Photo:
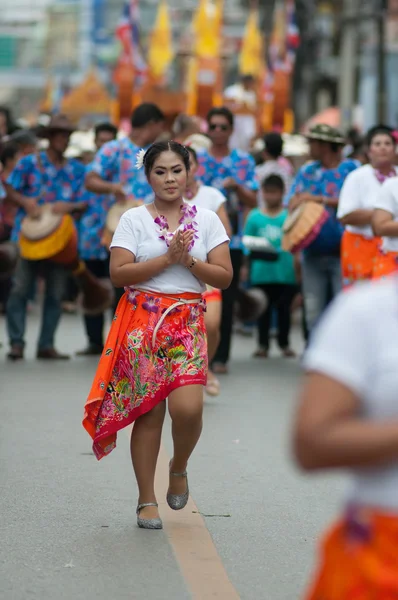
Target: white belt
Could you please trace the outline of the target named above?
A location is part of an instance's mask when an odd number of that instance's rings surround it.
[[[176,301],[168,307],[162,315],[155,327],[153,332],[152,339],[152,349],[155,345],[156,339],[157,334],[165,319],[168,314],[174,309],[179,306],[186,305],[194,304],[198,304],[202,302],[202,298],[187,299],[179,298],[172,296],[165,295],[164,297]],[[146,291],[140,290],[135,288],[136,291],[142,293],[149,293]]]

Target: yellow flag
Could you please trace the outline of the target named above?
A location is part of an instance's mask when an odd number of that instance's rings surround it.
[[[174,57],[171,28],[168,8],[166,0],[161,0],[158,11],[154,27],[151,36],[150,45],[148,51],[148,66],[153,77],[157,79],[164,77]]]
[[[194,50],[197,57],[204,58],[217,58],[220,50],[221,32],[221,26],[222,16],[220,13],[220,8],[222,11],[222,5],[219,1],[216,3],[210,0],[200,0],[194,19],[193,26],[195,38]]]
[[[239,70],[242,75],[252,75],[256,77],[260,75],[262,68],[262,54],[263,42],[261,33],[259,27],[258,11],[256,9],[252,9],[249,13],[242,42],[242,47],[239,59]]]

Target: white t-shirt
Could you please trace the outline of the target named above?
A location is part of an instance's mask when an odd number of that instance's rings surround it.
[[[345,180],[340,193],[337,216],[340,219],[354,211],[362,209],[369,210],[373,210],[381,189],[383,185],[378,180],[371,165],[365,165],[349,173]],[[371,226],[358,226],[346,225],[347,231],[360,234],[369,239],[374,236]]]
[[[159,239],[160,233],[158,226],[145,205],[127,211],[122,215],[113,237],[110,248],[119,247],[128,250],[135,255],[135,262],[144,262],[163,255],[168,251],[165,241]],[[172,265],[156,276],[147,281],[137,284],[137,288],[142,290],[170,294],[177,294],[186,292],[201,293],[206,290],[205,284],[196,278],[192,272],[182,265]],[[198,208],[195,220],[198,226],[198,237],[190,254],[201,261],[206,261],[210,251],[221,244],[229,241],[225,229],[217,215],[209,210],[202,208]]]
[[[184,201],[191,205],[195,205],[196,207],[205,208],[213,212],[217,213],[221,205],[226,202],[225,196],[217,189],[215,187],[209,186],[200,185],[198,192],[195,197],[191,200],[184,198]]]
[[[350,388],[360,398],[362,419],[388,421],[398,418],[398,278],[394,276],[377,282],[366,282],[339,296],[328,310],[315,331],[309,348],[304,358],[305,370],[323,373]],[[398,460],[377,468],[365,468],[354,470],[353,485],[347,501],[398,511]],[[318,402],[322,402],[321,395]]]
[[[394,218],[394,221],[398,221],[398,177],[394,177],[389,179],[383,183],[375,202],[375,207],[386,211],[392,214]],[[396,237],[382,237],[382,249],[386,252],[398,252],[398,236]]]

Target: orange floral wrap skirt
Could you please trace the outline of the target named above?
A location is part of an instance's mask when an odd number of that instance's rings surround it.
[[[321,564],[314,585],[305,599],[309,600],[396,600],[398,596],[398,515],[390,515],[366,508],[350,510],[344,519],[337,523],[326,535],[321,548]]]
[[[177,388],[188,385],[205,385],[207,378],[207,343],[204,322],[205,303],[200,295],[185,293],[175,297],[147,292],[128,290],[120,300],[97,370],[85,407],[83,425],[93,440],[93,449],[98,461],[115,449],[117,432],[151,410]]]
[[[398,253],[392,252],[384,252],[379,249],[375,262],[373,274],[373,279],[379,279],[387,277],[397,272],[398,268]]]
[[[341,262],[343,282],[343,286],[347,287],[358,281],[366,280],[372,278],[376,259],[381,242],[381,238],[366,238],[359,234],[345,231],[342,238],[341,245]]]

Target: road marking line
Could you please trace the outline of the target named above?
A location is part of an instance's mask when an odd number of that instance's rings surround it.
[[[169,480],[169,459],[162,444],[159,456],[155,482],[155,488],[165,532],[173,549],[184,578],[192,594],[194,600],[218,599],[223,600],[239,600],[240,596],[230,581],[204,520],[200,514],[191,496],[185,509],[181,511],[172,511],[167,505],[166,496]]]

